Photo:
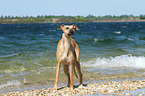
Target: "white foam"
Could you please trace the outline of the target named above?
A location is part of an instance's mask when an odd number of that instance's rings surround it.
[[[5,87],[12,86],[17,86],[21,85],[20,81],[16,80],[11,80],[13,81],[9,81],[5,84],[0,85],[0,89]]]
[[[97,68],[99,67],[104,68],[108,68],[112,67],[110,68],[117,67],[124,67],[139,68],[145,68],[145,57],[143,56],[138,56],[140,57],[133,56],[130,54],[126,55],[123,55],[114,57],[106,58],[98,58],[85,62],[81,62],[83,66],[88,67],[92,67]]]
[[[121,31],[117,31],[113,33],[120,34],[121,34]]]
[[[134,41],[139,39],[134,39],[128,38],[129,41]]]
[[[57,31],[55,30],[48,30],[51,31]]]
[[[100,39],[94,39],[94,41],[98,41]]]
[[[105,39],[94,39],[95,42],[99,41],[103,41]]]

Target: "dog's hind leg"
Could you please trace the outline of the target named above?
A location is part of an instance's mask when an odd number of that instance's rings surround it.
[[[68,85],[66,86],[70,87],[70,76],[68,68],[68,65],[64,65],[64,72],[67,76],[68,80]]]
[[[70,88],[72,92],[73,90],[73,64],[71,62],[69,65],[70,78]]]

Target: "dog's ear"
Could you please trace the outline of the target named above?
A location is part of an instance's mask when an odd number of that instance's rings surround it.
[[[63,24],[61,25],[56,29],[58,30],[62,29],[65,25]]]
[[[74,24],[73,23],[73,28],[77,30],[78,30],[78,27]]]

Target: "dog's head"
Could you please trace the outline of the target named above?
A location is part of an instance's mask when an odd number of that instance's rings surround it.
[[[75,24],[71,25],[62,25],[64,24],[60,25],[57,29],[58,30],[62,29],[62,30],[67,37],[72,37],[72,35],[76,32],[74,31],[79,29],[78,28]]]

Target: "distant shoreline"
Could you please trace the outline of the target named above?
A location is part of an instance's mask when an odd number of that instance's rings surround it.
[[[25,24],[30,23],[81,23],[86,22],[84,23],[89,22],[145,22],[145,15],[136,16],[130,15],[113,16],[109,15],[101,16],[97,16],[89,15],[85,17],[83,16],[63,16],[65,15],[59,16],[55,16],[51,15],[47,16],[48,15],[42,16],[44,15],[40,16],[39,15],[36,17],[31,17],[33,16],[27,17],[29,16],[23,17],[25,16],[21,17],[17,17],[19,16],[13,17],[15,16],[1,16],[0,19],[0,24],[22,24],[23,22],[23,24],[27,23]]]
[[[0,21],[0,24],[28,24],[35,23],[33,24],[38,23],[92,23],[90,22],[94,23],[92,22],[103,23],[116,22],[145,22],[145,20],[99,20],[97,21],[93,21],[89,22],[83,21],[79,22],[73,21],[75,22],[27,22],[21,23],[23,22],[13,23],[1,23]]]
[[[96,22],[145,22],[145,20],[101,20],[99,21],[93,21]]]

